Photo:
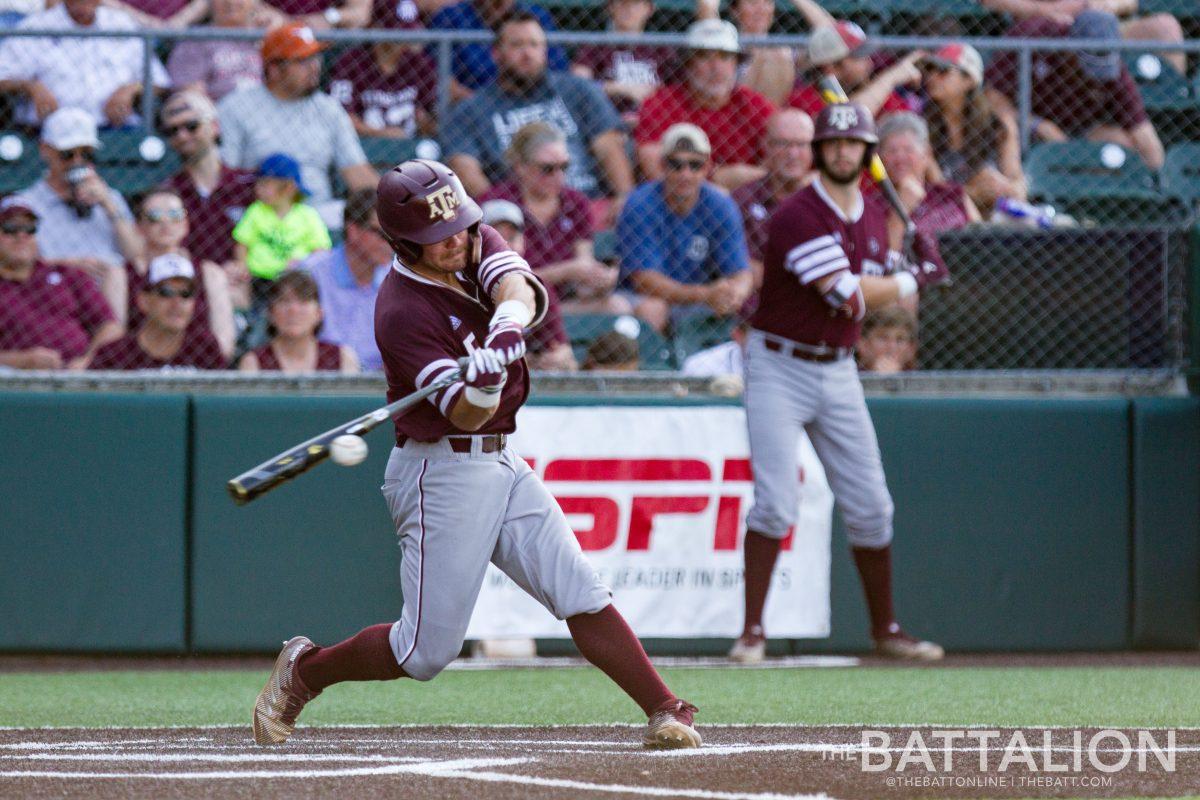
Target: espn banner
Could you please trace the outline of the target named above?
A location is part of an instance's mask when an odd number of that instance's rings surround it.
[[[587,557],[613,592],[615,603],[639,637],[733,637],[739,635],[743,619],[742,540],[753,494],[744,411],[739,407],[526,407],[518,417],[518,431],[509,442],[542,478],[566,514]],[[765,627],[776,637],[816,638],[829,636],[829,584],[832,495],[808,438],[802,436],[800,521],[781,552],[765,612]],[[467,632],[467,639],[522,638],[569,638],[568,629],[495,567],[490,566]]]

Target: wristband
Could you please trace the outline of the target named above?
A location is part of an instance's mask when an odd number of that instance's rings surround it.
[[[859,288],[861,277],[846,271],[824,294],[825,301],[834,308],[839,308],[849,300]]]
[[[509,322],[515,323],[523,329],[527,327],[532,320],[532,313],[525,302],[518,300],[506,300],[499,304],[496,308],[490,323],[491,326]]]
[[[502,392],[501,390],[502,386],[491,392],[484,391],[472,386],[466,386],[464,394],[467,400],[473,405],[480,408],[489,409],[497,407],[500,403]]]
[[[897,284],[898,290],[898,298],[902,299],[918,293],[918,285],[914,276],[908,272],[900,272],[893,276]]]

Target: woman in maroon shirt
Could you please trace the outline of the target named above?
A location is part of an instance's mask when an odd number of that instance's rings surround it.
[[[506,155],[513,179],[493,186],[480,200],[502,199],[518,204],[524,215],[525,258],[541,279],[556,288],[563,313],[632,313],[628,301],[612,293],[618,277],[618,269],[595,260],[592,244],[593,233],[588,198],[565,184],[569,158],[565,136],[556,128],[541,121],[522,126],[514,135]]]
[[[317,337],[322,321],[317,284],[307,272],[291,271],[285,273],[271,284],[268,294],[268,312],[270,341],[265,345],[245,354],[238,363],[238,370],[245,372],[278,371],[288,374],[301,374],[322,371],[356,373],[361,371],[357,357],[351,348],[320,341]]]

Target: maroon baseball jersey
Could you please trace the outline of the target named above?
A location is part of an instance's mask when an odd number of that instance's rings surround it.
[[[672,80],[676,61],[674,53],[670,48],[650,46],[584,45],[576,51],[574,63],[590,68],[594,80],[602,83],[609,82],[632,85],[655,87]],[[620,113],[636,112],[638,108],[638,101],[623,95],[610,97]]]
[[[731,195],[741,212],[747,245],[750,258],[757,261],[761,261],[766,240],[767,222],[777,203],[775,196],[769,185],[767,176],[739,187]]]
[[[922,201],[909,215],[919,230],[926,231],[935,234],[942,231],[964,227],[970,222],[967,211],[965,190],[961,185],[951,182],[941,182],[926,185],[926,196]],[[868,203],[878,205],[886,215],[890,208],[880,190],[872,183],[869,191],[863,191]]]
[[[75,269],[37,262],[27,280],[20,283],[0,278],[0,351],[21,350],[44,347],[58,351],[65,361],[83,355],[90,345],[92,335],[104,323],[114,319],[114,315],[91,277]]]
[[[339,58],[332,70],[329,92],[348,112],[362,120],[364,124],[373,129],[400,128],[410,137],[417,133],[416,109],[421,108],[429,114],[434,114],[437,100],[436,83],[436,63],[424,50],[407,50],[402,53],[395,71],[384,74],[368,48],[359,47],[348,51]]]
[[[546,306],[544,290],[525,260],[509,248],[502,236],[490,227],[481,223],[482,257],[479,265],[457,273],[463,292],[420,276],[397,258],[380,288],[375,307],[376,340],[382,356],[390,402],[435,382],[457,367],[457,360],[484,344],[495,306],[490,295],[503,277],[516,273],[526,275],[539,294],[539,315],[532,324],[540,323]],[[447,417],[465,388],[461,381],[444,388],[394,421],[397,436],[428,442],[449,435],[512,433],[515,429],[515,415],[529,393],[529,374],[523,359],[509,365],[499,407],[490,420],[478,431],[464,431],[455,427]]]
[[[181,170],[166,181],[165,186],[179,194],[188,217],[189,232],[184,244],[191,258],[197,262],[209,260],[221,265],[233,258],[234,246],[232,231],[249,205],[255,201],[254,189],[255,175],[251,172],[234,169],[222,165],[218,184],[212,192],[206,195],[200,192],[186,171]]]
[[[1109,124],[1130,130],[1148,119],[1142,99],[1134,80],[1122,62],[1118,79],[1108,82],[1091,81],[1083,72],[1077,57],[1069,51],[1032,51],[1032,111],[1035,116],[1045,118],[1056,124],[1070,137],[1084,137],[1094,126]],[[986,84],[1005,94],[1016,104],[1019,75],[1019,59],[1014,51],[999,51],[986,69]],[[1047,18],[1032,18],[1016,23],[1005,36],[1024,38],[1066,38],[1071,27]]]
[[[156,359],[142,349],[138,342],[136,333],[129,334],[100,348],[89,365],[90,370],[218,370],[226,368],[227,363],[212,335],[205,331],[194,331],[190,329],[185,333],[184,342],[176,354],[167,360]]]
[[[797,342],[835,347],[851,347],[859,337],[861,322],[849,318],[826,303],[812,284],[821,278],[847,268],[854,274],[882,275],[889,258],[885,211],[880,206],[861,200],[856,214],[847,219],[825,192],[819,178],[809,186],[783,201],[769,220],[764,251],[764,277],[758,307],[751,319],[753,328]]]
[[[318,341],[316,371],[340,371],[342,366],[342,352],[340,346],[326,342]],[[272,345],[268,343],[252,351],[257,359],[259,368],[264,371],[281,371],[282,367]]]
[[[137,298],[145,285],[145,276],[137,271],[132,262],[126,261],[124,266],[127,282],[127,292],[128,302],[126,328],[133,331],[139,330],[145,317],[138,305]],[[193,318],[188,330],[202,329],[210,333],[209,308],[204,282],[200,274],[193,283],[196,292]]]

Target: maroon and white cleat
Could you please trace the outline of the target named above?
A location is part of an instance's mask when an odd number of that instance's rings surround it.
[[[285,642],[266,684],[256,699],[253,714],[253,730],[255,741],[260,745],[282,744],[292,733],[298,716],[303,707],[321,692],[309,692],[300,679],[296,667],[299,657],[317,646],[304,636],[297,636]]]
[[[693,726],[693,716],[699,710],[693,705],[677,698],[661,704],[649,717],[643,743],[648,747],[661,748],[699,748],[702,744],[702,738]]]

